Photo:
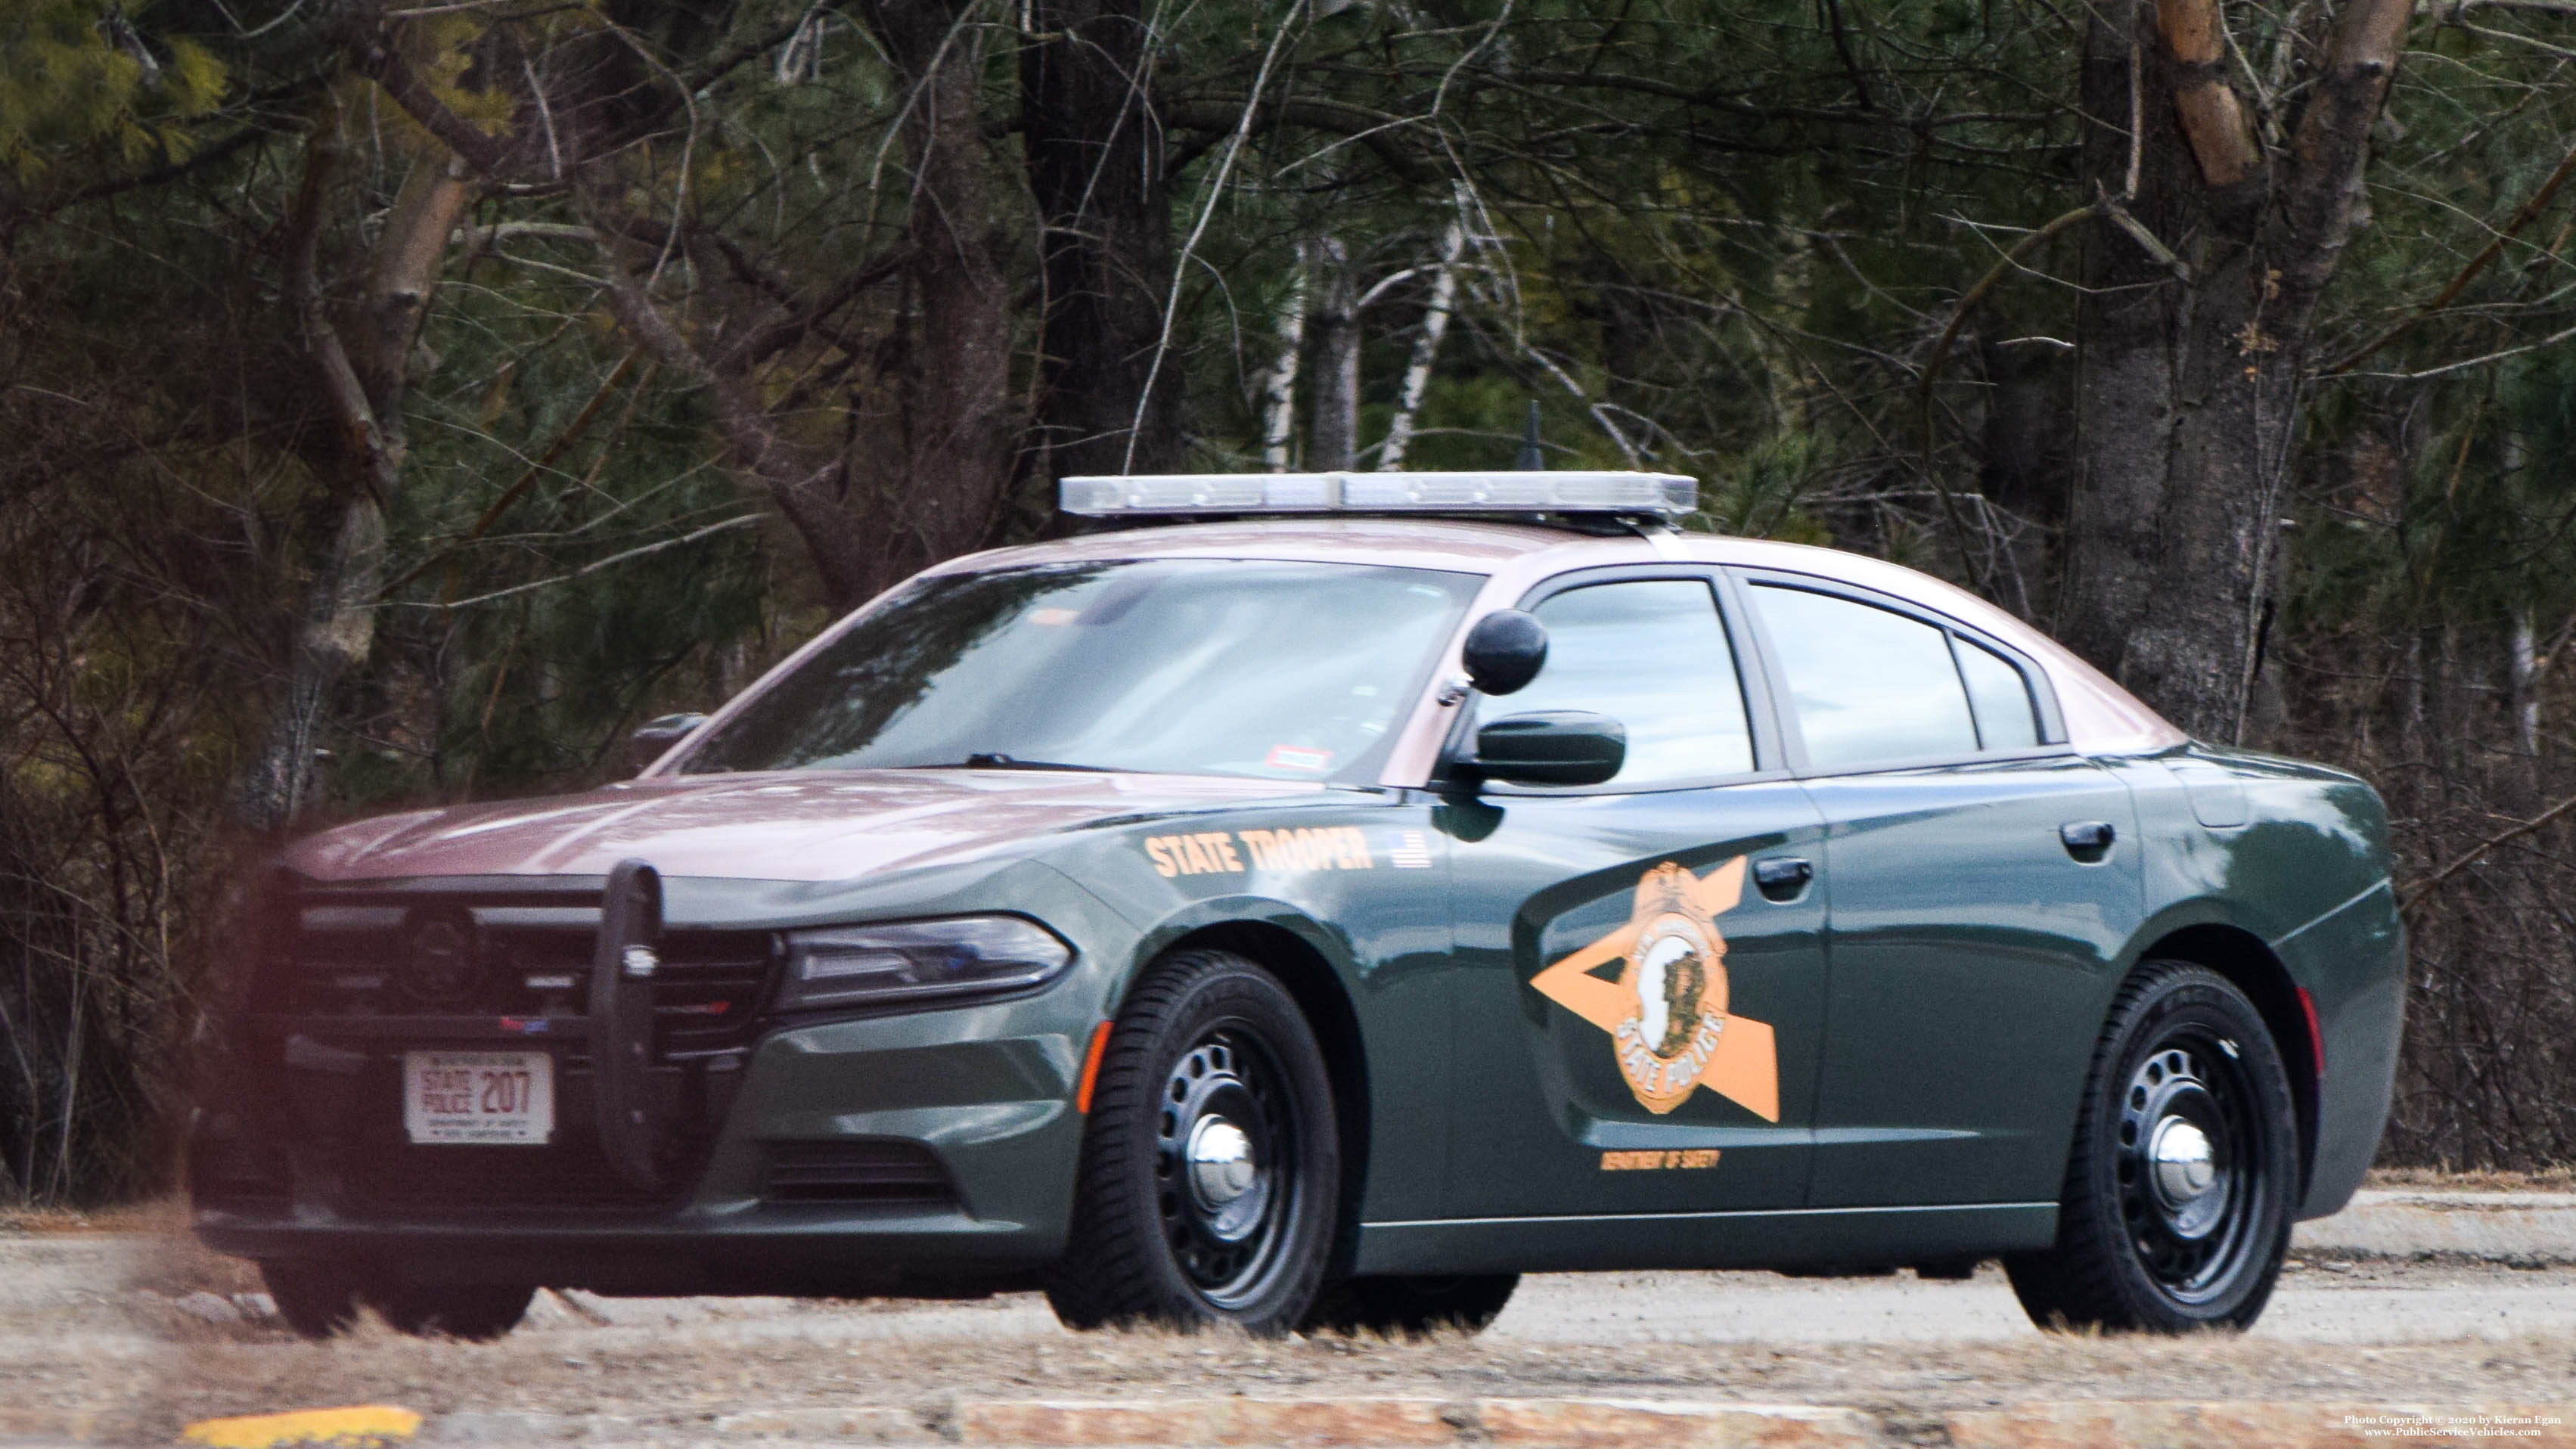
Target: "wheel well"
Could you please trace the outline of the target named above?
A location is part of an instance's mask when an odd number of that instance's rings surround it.
[[[2263,1019],[2282,1058],[2288,1076],[2301,1143],[2301,1191],[2303,1196],[2313,1167],[2318,1131],[2320,1073],[2306,1006],[2286,968],[2258,937],[2235,927],[2202,924],[2178,930],[2158,940],[2143,953],[2140,960],[2183,960],[2218,972],[2247,996]]]
[[[1321,1046],[1336,1103],[1336,1127],[1342,1165],[1341,1231],[1337,1236],[1337,1253],[1344,1256],[1336,1271],[1347,1270],[1347,1256],[1355,1249],[1358,1215],[1366,1177],[1369,1145],[1369,1083],[1358,1018],[1339,977],[1328,960],[1312,944],[1283,927],[1263,922],[1235,921],[1200,928],[1167,945],[1166,952],[1208,948],[1227,950],[1257,963],[1277,977],[1295,999]]]

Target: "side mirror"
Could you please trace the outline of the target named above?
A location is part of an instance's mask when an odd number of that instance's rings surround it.
[[[658,717],[647,722],[630,735],[627,749],[629,768],[640,771],[681,740],[693,733],[706,722],[708,716],[698,713],[675,713]]]
[[[1547,659],[1548,639],[1544,626],[1533,616],[1520,610],[1499,610],[1482,617],[1470,630],[1462,646],[1462,664],[1474,689],[1484,694],[1498,697],[1518,691],[1536,677]]]
[[[1474,768],[1487,778],[1514,783],[1546,785],[1595,785],[1614,779],[1624,764],[1626,746],[1624,726],[1615,718],[1586,711],[1539,711],[1504,717],[1479,728]]]

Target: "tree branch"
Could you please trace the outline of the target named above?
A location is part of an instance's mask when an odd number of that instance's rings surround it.
[[[2341,374],[2388,345],[2418,322],[2450,305],[2469,283],[2500,256],[2505,246],[2539,215],[2576,170],[2576,148],[2572,148],[2549,177],[2481,251],[2466,264],[2438,294],[2376,338],[2322,369],[2324,375]]]
[[[2348,238],[2361,189],[2357,182],[2368,156],[2370,130],[2379,115],[2396,68],[2412,13],[2412,0],[2350,0],[2336,16],[2326,37],[2325,52],[2291,146],[2277,214],[2287,233],[2287,245],[2268,249],[2280,259],[2281,313],[2288,318],[2307,319],[2333,272]]]
[[[2576,808],[2576,797],[2571,797],[2547,809],[2538,816],[2488,838],[2409,889],[2399,904],[2400,915],[2410,915],[2440,887],[2459,872],[2482,858],[2497,847],[2539,830]]]
[[[1255,121],[1298,126],[1348,137],[1368,147],[1404,182],[1419,184],[1435,179],[1431,170],[1397,143],[1392,131],[1413,124],[1404,118],[1337,102],[1306,98],[1273,97],[1260,102]],[[1234,102],[1175,99],[1160,102],[1156,108],[1164,125],[1222,135],[1233,133],[1243,118],[1243,106]]]
[[[511,147],[452,111],[398,51],[381,15],[362,8],[353,10],[344,28],[346,45],[357,72],[375,81],[404,111],[486,178],[504,178],[515,170]]]

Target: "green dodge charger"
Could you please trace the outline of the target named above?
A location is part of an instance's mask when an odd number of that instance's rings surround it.
[[[2175,1331],[2252,1323],[2274,1286],[2292,1223],[2344,1205],[2378,1144],[2402,1020],[2403,952],[2380,799],[2347,773],[2192,741],[2066,651],[1990,604],[1920,574],[1850,553],[1673,531],[1692,483],[1636,472],[1068,478],[1067,512],[1135,525],[954,560],[906,581],[827,631],[716,713],[647,727],[667,748],[636,778],[579,795],[370,818],[295,843],[255,883],[222,1010],[210,1021],[188,1165],[202,1240],[258,1262],[296,1329],[328,1334],[367,1304],[406,1331],[506,1333],[541,1285],[638,1294],[967,1295],[1038,1286],[1067,1324],[1232,1322],[1257,1332],[1482,1325],[1527,1271],[1712,1267],[1962,1275],[1995,1256],[2038,1324]]]

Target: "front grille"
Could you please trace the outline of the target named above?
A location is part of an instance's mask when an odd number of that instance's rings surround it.
[[[770,1145],[764,1197],[771,1201],[921,1206],[944,1205],[954,1201],[953,1189],[941,1164],[928,1150],[915,1143],[895,1141],[776,1142]]]
[[[252,1015],[295,1109],[288,1135],[300,1142],[297,1190],[363,1213],[670,1208],[692,1190],[736,1090],[780,956],[771,932],[669,926],[661,933],[651,985],[653,1056],[643,1082],[657,1181],[637,1188],[616,1171],[598,1141],[587,1013],[600,911],[598,882],[489,879],[306,890],[281,902],[262,933]],[[541,1050],[553,1055],[555,1134],[543,1145],[412,1144],[403,1126],[403,1054],[422,1049]]]
[[[560,896],[485,895],[391,900],[361,897],[300,904],[277,980],[276,1010],[300,1018],[476,1015],[533,1019],[580,1017],[587,1009],[592,953],[599,917],[593,893],[590,904],[566,904]],[[674,928],[664,932],[653,987],[656,1056],[662,1060],[737,1047],[748,1041],[778,953],[771,932]]]

